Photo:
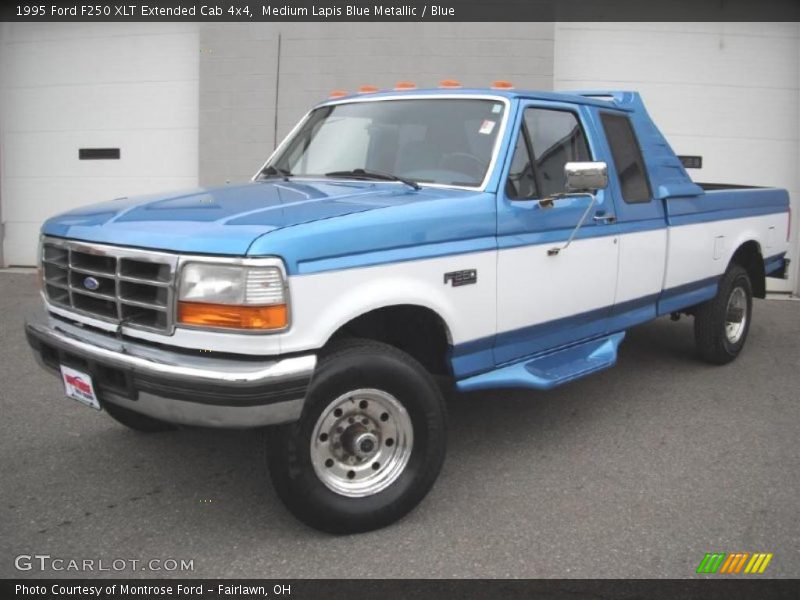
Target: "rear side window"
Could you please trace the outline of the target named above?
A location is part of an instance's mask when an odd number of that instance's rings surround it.
[[[625,116],[606,113],[601,113],[601,119],[610,148],[618,176],[623,200],[628,203],[639,203],[651,201],[651,192],[640,148],[629,118]]]

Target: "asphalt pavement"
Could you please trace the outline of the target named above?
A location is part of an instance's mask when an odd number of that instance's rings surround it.
[[[441,475],[431,494],[405,520],[380,531],[340,538],[311,530],[289,516],[271,488],[264,460],[264,431],[214,431],[194,429],[151,435],[132,433],[103,414],[63,397],[60,381],[38,369],[23,338],[23,319],[39,302],[32,274],[0,273],[0,577],[166,576],[211,577],[420,577],[691,577],[706,552],[769,552],[775,554],[763,577],[799,577],[800,569],[800,302],[784,300],[757,301],[747,347],[737,361],[725,367],[706,366],[695,357],[691,319],[662,319],[629,331],[617,367],[547,393],[509,390],[449,396],[449,452]],[[51,569],[50,559],[69,561],[94,560],[94,572]],[[192,571],[171,570],[171,560],[192,562]],[[50,555],[44,572],[36,561],[17,556]],[[124,570],[114,570],[114,561],[126,560]]]

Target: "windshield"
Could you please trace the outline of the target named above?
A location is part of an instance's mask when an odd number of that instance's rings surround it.
[[[411,99],[356,102],[325,106],[314,110],[304,124],[264,171],[292,176],[345,177],[349,173],[362,178],[375,174],[386,174],[416,182],[475,187],[481,186],[491,162],[505,107],[500,100],[449,99]]]

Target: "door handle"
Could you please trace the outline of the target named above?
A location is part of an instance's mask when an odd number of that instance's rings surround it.
[[[593,220],[598,223],[604,223],[608,224],[613,223],[616,221],[615,215],[611,214],[607,214],[603,212],[599,212],[593,216]]]

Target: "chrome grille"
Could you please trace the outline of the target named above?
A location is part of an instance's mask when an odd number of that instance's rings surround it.
[[[170,254],[44,237],[41,248],[41,265],[44,291],[49,302],[56,306],[124,326],[169,333],[173,328],[174,282],[178,256]]]

